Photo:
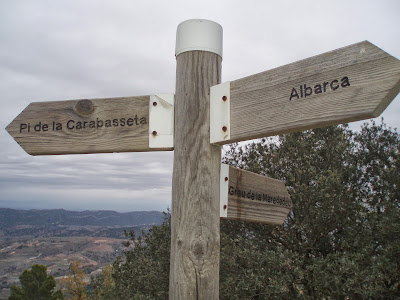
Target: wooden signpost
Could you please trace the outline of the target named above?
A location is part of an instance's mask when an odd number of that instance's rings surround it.
[[[283,224],[292,207],[292,202],[284,182],[268,177],[223,164],[221,165],[220,188],[220,212],[221,218],[277,225]]]
[[[99,99],[90,99],[31,103],[6,129],[27,153],[34,155],[76,154],[89,153],[126,152],[164,150],[173,150],[173,129],[174,95],[165,94],[148,96]]]
[[[211,88],[211,114],[215,117],[211,119],[211,132],[210,138],[212,143],[223,144],[298,131],[365,119],[378,117],[400,91],[400,83],[399,79],[400,61],[370,43],[366,41],[326,53],[244,78],[218,85]],[[225,101],[220,100],[225,97]]]
[[[235,81],[220,84],[222,53],[222,27],[217,23],[206,20],[189,20],[180,24],[177,29],[176,52],[177,66],[176,95],[158,95],[135,97],[32,103],[7,127],[7,131],[29,154],[39,155],[166,150],[174,150],[174,162],[172,196],[171,235],[170,299],[219,299],[219,268],[220,218],[275,224],[282,224],[293,205],[283,182],[220,164],[222,144],[370,118],[378,116],[398,94],[400,89],[400,61],[368,42],[363,42]]]

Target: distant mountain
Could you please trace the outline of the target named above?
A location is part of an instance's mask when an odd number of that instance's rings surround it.
[[[161,224],[163,220],[164,216],[162,212],[152,211],[139,211],[123,213],[119,213],[114,211],[68,211],[63,209],[41,210],[20,210],[4,208],[0,208],[0,229],[8,226],[27,225],[64,225],[93,226],[131,226],[154,225]]]
[[[124,230],[128,231],[133,230],[140,235],[142,230],[147,230],[153,225],[158,225],[163,222],[164,216],[163,212],[151,211],[120,213],[113,211],[67,211],[62,209],[48,210],[20,210],[4,208],[0,208],[0,236],[11,237],[31,236],[36,237],[63,237],[80,236],[97,237],[120,238],[124,238]]]

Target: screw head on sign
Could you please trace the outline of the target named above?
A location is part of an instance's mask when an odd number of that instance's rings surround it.
[[[228,99],[227,98],[226,96],[223,96],[222,99],[224,102]]]
[[[222,129],[225,133],[227,131],[227,127],[225,126],[223,126]]]
[[[227,209],[227,205],[224,205],[223,208],[225,211]]]
[[[228,177],[225,177],[225,181],[228,181]]]
[[[157,106],[157,102],[153,102],[153,106]]]
[[[153,131],[152,134],[154,136],[158,135],[157,134],[157,131]]]

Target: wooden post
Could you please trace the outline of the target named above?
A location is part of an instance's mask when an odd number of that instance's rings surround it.
[[[220,83],[221,71],[221,52],[216,50],[214,37],[220,35],[218,42],[222,50],[222,27],[216,23],[205,20],[189,20],[180,24],[177,33],[177,54],[175,113],[175,131],[172,200],[170,283],[169,299],[219,299],[220,218],[219,213],[219,176],[221,153],[220,146],[211,145],[209,141],[210,119],[209,106],[209,92],[211,86]]]

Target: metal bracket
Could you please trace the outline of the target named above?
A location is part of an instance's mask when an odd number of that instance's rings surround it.
[[[229,179],[229,165],[223,163],[221,164],[220,175],[220,217],[225,218],[227,218],[228,204],[228,199]]]
[[[157,95],[151,95],[149,102],[149,148],[174,148],[174,94],[159,94]]]
[[[231,139],[230,138],[230,82],[226,82],[215,86],[210,87],[210,143],[216,143]]]

